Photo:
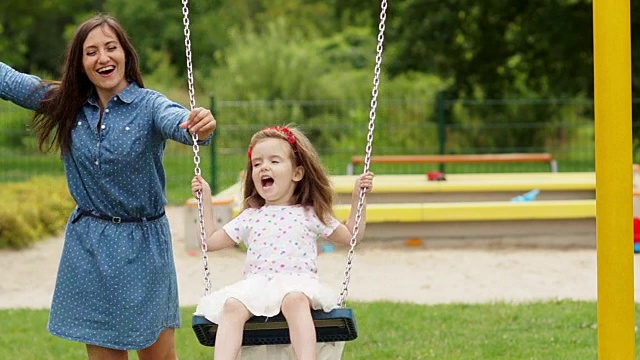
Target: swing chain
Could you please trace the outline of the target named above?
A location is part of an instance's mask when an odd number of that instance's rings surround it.
[[[387,0],[382,0],[381,6],[380,21],[378,29],[376,61],[374,72],[371,106],[364,166],[364,173],[369,172],[375,122],[382,57],[387,5]],[[338,304],[344,308],[348,292],[348,288],[357,239],[360,224],[366,195],[365,189],[361,189],[360,191],[352,237],[350,243],[342,291],[339,296]],[[182,6],[187,66],[190,105],[191,111],[195,106],[195,94],[193,82],[193,74],[190,37],[188,0],[182,0]],[[204,225],[203,203],[202,192],[198,190],[197,194],[201,249],[203,257],[205,292],[205,296],[209,293],[211,288],[210,273],[208,263],[206,236]],[[195,176],[201,175],[198,139],[197,134],[192,134],[195,170]]]
[[[387,5],[387,0],[382,0],[380,16],[379,31],[377,39],[376,58],[376,64],[374,70],[373,87],[372,91],[371,108],[369,118],[367,141],[364,163],[364,173],[368,172],[370,167],[370,160],[372,151],[373,137],[376,116],[377,100],[378,97],[382,57]],[[345,306],[350,278],[352,263],[355,253],[355,248],[357,244],[357,236],[362,216],[363,206],[364,208],[366,193],[364,188],[360,190],[355,219],[355,223],[352,234],[345,272],[345,276],[342,289],[339,295],[338,303],[341,308]]]
[[[195,97],[193,73],[191,47],[189,23],[189,15],[188,0],[182,0],[182,7],[185,43],[188,85],[190,105],[190,110],[195,109]],[[209,268],[208,261],[206,237],[204,222],[204,216],[202,190],[196,193],[200,234],[200,246],[202,253],[202,258],[204,269],[204,277],[205,295],[209,294],[211,287],[210,273]],[[197,177],[201,175],[198,137],[197,133],[192,133],[194,160],[194,172]]]
[[[190,108],[192,111],[195,107],[195,97],[192,61],[191,45],[190,34],[190,26],[189,15],[188,0],[182,0],[183,25],[184,25],[185,48],[186,56],[187,73],[188,85],[190,104]]]

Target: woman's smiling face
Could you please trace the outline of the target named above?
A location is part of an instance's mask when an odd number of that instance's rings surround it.
[[[89,79],[95,86],[102,104],[104,106],[112,96],[117,94],[128,86],[128,82],[125,78],[125,53],[114,31],[109,27],[105,25],[97,27],[90,32],[84,42],[83,47],[83,56],[82,58],[84,70]]]

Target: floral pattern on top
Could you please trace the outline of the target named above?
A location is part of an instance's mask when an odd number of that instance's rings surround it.
[[[339,224],[338,220],[332,217],[325,224],[321,222],[312,208],[299,205],[267,205],[257,209],[253,208],[246,209],[239,215],[223,227],[224,231],[237,243],[244,243],[247,248],[244,273],[245,277],[255,274],[314,274],[317,278],[317,239],[330,236]]]

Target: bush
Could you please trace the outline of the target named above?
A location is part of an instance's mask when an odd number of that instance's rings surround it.
[[[44,238],[57,235],[64,229],[67,219],[75,204],[69,192],[64,178],[56,177],[37,177],[25,182],[5,184],[0,190],[0,196],[3,200],[3,206],[0,210],[0,248],[12,248],[17,249],[27,247]]]
[[[0,147],[4,147],[8,149],[25,149],[25,139],[29,139],[30,135],[27,129],[31,119],[32,113],[28,110],[23,109],[17,106],[7,102],[0,102],[0,117],[3,119],[0,122]]]

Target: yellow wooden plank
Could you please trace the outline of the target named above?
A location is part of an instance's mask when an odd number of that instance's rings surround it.
[[[594,173],[534,173],[512,174],[455,174],[447,175],[447,181],[428,181],[425,175],[377,175],[374,181],[374,193],[412,193],[419,192],[423,193],[436,192],[479,192],[508,191],[526,191],[537,188],[542,191],[583,190],[595,190],[595,178]],[[351,193],[356,176],[339,175],[331,177],[334,186],[334,190],[338,193]]]
[[[423,204],[419,203],[412,204],[408,203],[404,204],[372,204],[367,206],[367,222],[373,223],[396,222],[420,222],[424,220],[423,209]],[[350,205],[336,205],[334,208],[334,212],[337,218],[342,221],[346,220],[350,210]]]
[[[367,209],[367,222],[372,223],[397,222],[438,222],[471,221],[524,220],[549,219],[570,219],[591,218],[595,217],[595,200],[555,200],[551,201],[513,202],[468,202],[446,203],[386,204],[368,204]],[[350,207],[346,205],[339,205],[334,207],[336,217],[342,221],[346,220]]]
[[[425,204],[423,211],[424,217],[423,221],[480,221],[505,220],[562,219],[590,218],[595,217],[595,200],[555,200],[553,201],[511,202],[478,202]]]

